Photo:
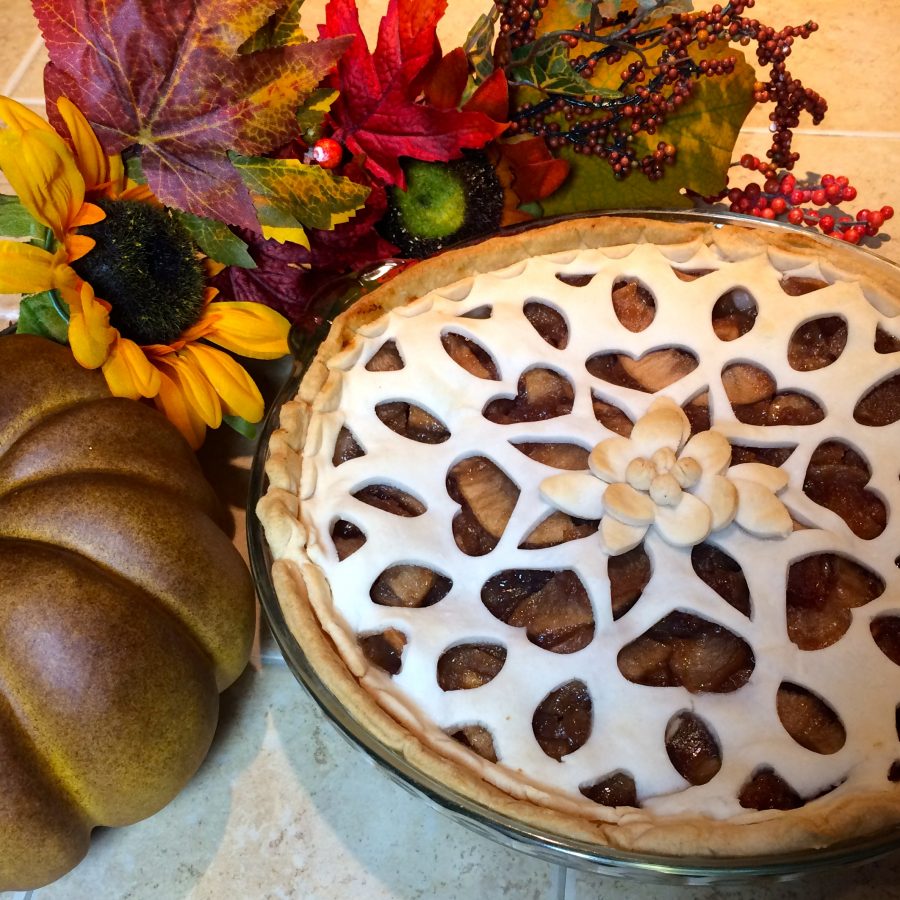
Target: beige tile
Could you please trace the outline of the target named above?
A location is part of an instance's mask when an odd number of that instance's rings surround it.
[[[777,28],[788,24],[799,25],[812,19],[820,28],[807,40],[796,40],[787,68],[807,86],[817,91],[828,101],[829,110],[820,128],[841,131],[900,131],[900,107],[891,87],[900,81],[900,56],[896,51],[896,31],[882,4],[858,1],[850,6],[843,0],[764,0],[748,11],[749,15]],[[770,106],[755,108],[748,120],[747,125],[767,127]],[[801,126],[809,128],[809,118],[804,116]]]
[[[29,0],[6,0],[3,4],[3,26],[0,30],[0,90],[4,87],[16,71],[21,59],[39,34],[32,12]]]
[[[42,46],[31,63],[24,72],[21,79],[13,92],[14,98],[32,107],[36,107],[42,112],[44,91],[43,84],[43,72],[49,58],[46,49]]]

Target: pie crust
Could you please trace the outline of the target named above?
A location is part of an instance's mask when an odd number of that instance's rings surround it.
[[[900,409],[872,425],[855,417],[861,399],[900,373],[900,278],[892,267],[858,249],[812,240],[793,230],[607,216],[564,221],[453,250],[403,271],[338,316],[271,437],[266,471],[270,485],[257,510],[273,555],[272,579],[288,626],[322,681],[363,728],[421,772],[506,817],[566,836],[623,850],[678,856],[750,856],[819,848],[900,823],[900,658],[875,640],[872,622],[900,623],[900,576],[889,513],[900,500],[897,457]],[[528,532],[555,509],[540,484],[560,470],[525,455],[516,442],[575,443],[588,450],[617,435],[598,420],[597,397],[639,423],[658,399],[680,411],[706,404],[712,430],[736,444],[790,449],[768,482],[773,501],[756,517],[735,513],[704,539],[736,559],[749,586],[750,608],[740,612],[698,580],[690,546],[677,546],[647,524],[644,538],[654,572],[634,607],[611,615],[604,526],[613,507],[609,484],[602,519],[590,533],[548,548],[522,549]],[[749,669],[735,683],[713,689],[629,680],[616,656],[672,611],[704,619],[735,634],[753,650]],[[593,635],[573,652],[550,651],[485,609],[483,585],[500,571],[575,569],[591,600]],[[842,613],[845,631],[812,648],[788,628],[785,594],[795,562],[828,553],[861,565],[882,588]],[[447,493],[445,474],[459,459],[484,456],[510,476],[519,491],[495,548],[475,553],[454,542],[450,522],[460,503]],[[861,456],[871,475],[861,496],[885,511],[880,533],[860,538],[847,521],[805,492],[814,451],[839,442]],[[766,425],[738,420],[739,405],[723,386],[730,365],[753,366],[821,410],[817,422]],[[535,702],[571,680],[590,687],[590,733],[576,748],[551,756],[528,725]],[[696,367],[655,392],[605,381],[584,360],[610,351],[626,362],[663,348],[691,353]],[[512,405],[524,371],[555,371],[574,388],[571,412],[508,423],[487,420],[485,410],[499,396]],[[415,609],[379,606],[370,597],[374,580],[391,562],[423,565],[453,583],[433,606]],[[823,701],[844,734],[838,748],[811,750],[789,734],[774,700],[787,683]],[[705,784],[687,782],[666,751],[667,729],[684,713],[700,716],[718,746],[718,770]],[[500,674],[472,690],[442,690],[435,677],[435,659],[467,639],[503,647]],[[373,413],[379,403],[401,401],[427,413],[448,431],[430,443],[396,433]],[[793,809],[752,809],[737,800],[750,778],[773,769],[804,802]],[[843,321],[846,340],[830,358],[792,364],[790,354],[809,322]],[[652,322],[630,329],[610,301],[610,292],[624,277],[650,290]],[[497,380],[474,376],[441,350],[440,338],[459,331],[494,359]],[[354,494],[375,484],[397,484],[428,513],[404,518],[364,504]],[[605,806],[580,791],[592,780],[622,772],[634,777],[640,806]],[[390,676],[363,652],[358,637],[395,628],[404,636],[399,675]],[[716,302],[723,296],[750,298],[754,319],[733,341],[711,328]],[[498,743],[500,763],[487,761],[448,734],[467,722],[485,726]],[[531,301],[562,314],[567,344],[555,348],[521,310]],[[357,508],[366,550],[339,560],[331,531]],[[390,339],[401,349],[402,369],[382,373],[365,366]],[[346,425],[362,456],[335,463],[334,444]],[[785,293],[784,280],[816,282],[818,289],[793,297]],[[590,283],[579,287],[559,277],[588,274]],[[572,498],[588,485],[588,472],[579,472]],[[770,515],[762,532],[747,523]]]

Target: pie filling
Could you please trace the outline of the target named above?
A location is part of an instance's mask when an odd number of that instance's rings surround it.
[[[635,810],[655,816],[741,817],[751,811],[791,810],[858,792],[893,792],[900,777],[900,548],[890,538],[890,512],[899,492],[900,348],[896,323],[876,310],[853,280],[826,278],[815,261],[798,257],[776,267],[764,252],[734,261],[702,242],[688,253],[646,244],[539,258],[433,291],[409,310],[388,312],[329,365],[341,397],[312,411],[319,439],[304,452],[303,467],[316,472],[300,518],[311,536],[305,552],[326,577],[330,596],[315,607],[329,633],[345,633],[351,668],[367,670],[363,682],[424,741],[438,748],[446,735],[468,750],[459,757],[484,779],[515,795],[605,821]]]

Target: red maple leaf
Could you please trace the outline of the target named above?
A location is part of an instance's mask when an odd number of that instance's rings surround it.
[[[321,37],[354,36],[350,47],[339,62],[332,82],[341,95],[329,112],[335,127],[334,137],[354,153],[364,156],[367,169],[380,179],[403,188],[406,181],[398,158],[404,156],[426,161],[446,161],[460,156],[464,148],[479,148],[502,133],[507,126],[478,109],[441,108],[419,96],[431,72],[442,57],[435,29],[446,8],[446,0],[391,0],[380,25],[375,53],[371,53],[361,28],[355,0],[330,0],[326,8],[326,21],[320,28]]]
[[[285,0],[33,0],[33,7],[51,58],[44,75],[50,118],[56,120],[55,100],[64,94],[86,114],[108,154],[139,144],[143,170],[154,193],[167,205],[258,231],[259,226],[250,195],[226,154],[230,149],[244,155],[262,155],[289,141],[299,130],[295,113],[300,100],[321,82],[347,44],[347,40],[316,41],[246,53],[239,50],[283,5]]]

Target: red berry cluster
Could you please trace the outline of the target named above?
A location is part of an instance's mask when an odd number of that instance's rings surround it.
[[[751,182],[743,188],[732,188],[727,193],[730,211],[767,219],[785,219],[792,224],[810,226],[836,238],[855,244],[864,237],[876,235],[886,220],[893,218],[893,207],[885,206],[878,210],[863,209],[854,216],[838,213],[837,208],[842,202],[855,200],[857,192],[846,177],[825,174],[817,184],[800,184],[791,172],[784,172],[779,177],[770,172],[761,186],[758,182]],[[753,157],[744,157],[742,161],[746,169],[752,167],[746,163]],[[827,212],[815,208],[829,206]]]

